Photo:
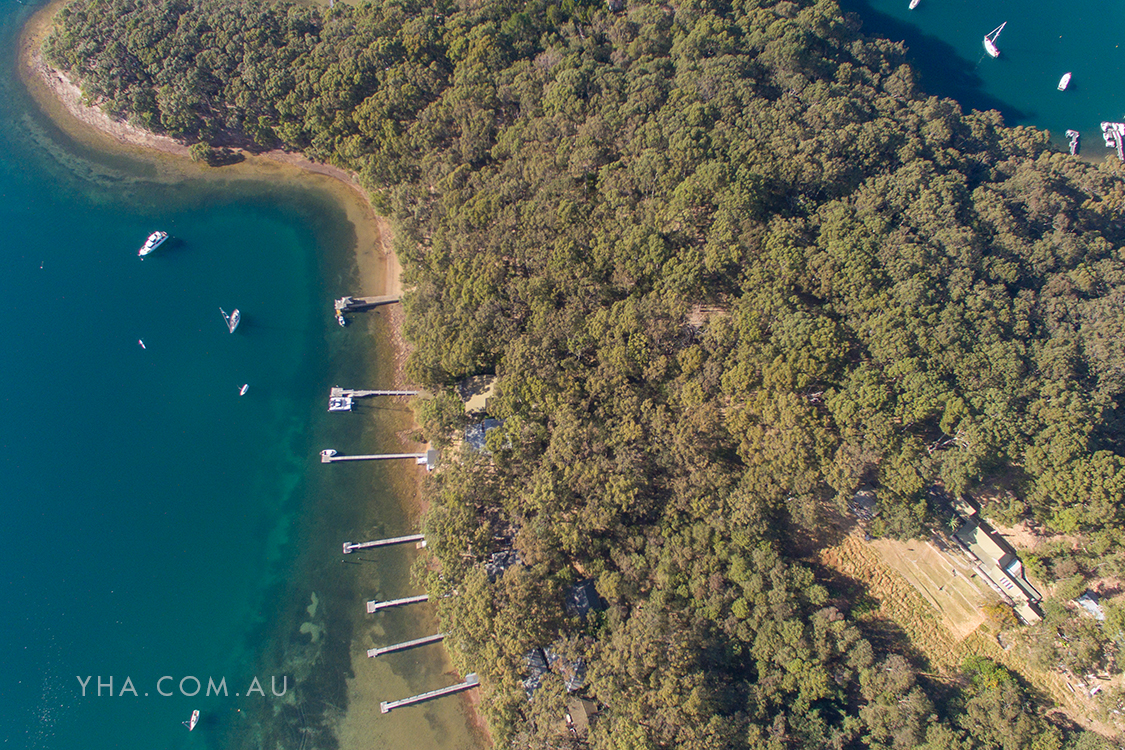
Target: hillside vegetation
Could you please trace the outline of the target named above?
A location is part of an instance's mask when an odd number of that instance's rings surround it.
[[[849,616],[853,602],[810,561],[808,546],[862,485],[878,492],[872,533],[911,537],[947,520],[949,510],[928,505],[926,489],[939,481],[955,496],[999,480],[1006,491],[986,511],[1010,522],[1025,518],[1079,541],[1028,561],[1035,575],[1061,585],[1032,641],[1045,668],[1112,669],[1125,615],[1111,604],[1106,623],[1076,620],[1063,604],[1091,579],[1122,575],[1125,483],[1125,185],[1120,164],[1091,165],[1051,149],[1046,134],[918,92],[901,47],[862,36],[834,2],[574,2],[380,2],[324,9],[233,0],[76,0],[61,13],[46,54],[109,111],[191,142],[287,148],[358,172],[379,208],[392,216],[405,273],[411,376],[436,389],[481,372],[500,376],[490,412],[506,422],[489,436],[490,456],[466,452],[431,479],[425,530],[439,568],[427,576],[444,622],[459,668],[482,673],[485,708],[499,745],[558,747],[577,741],[560,728],[563,684],[551,676],[529,702],[521,685],[527,649],[552,644],[589,665],[585,693],[604,706],[588,740],[598,748],[1093,748],[1099,738],[1048,721],[1034,695],[1005,669],[979,657],[936,677],[909,648],[870,638]],[[445,443],[465,420],[453,395],[419,407],[427,437]],[[609,608],[582,620],[565,615],[562,592],[585,575],[594,577]],[[511,547],[522,561],[492,580],[480,563]]]

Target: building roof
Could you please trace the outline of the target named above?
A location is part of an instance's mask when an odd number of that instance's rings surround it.
[[[566,609],[570,615],[584,618],[590,610],[599,611],[605,609],[605,603],[597,593],[594,579],[587,579],[576,584],[569,589],[566,596]]]
[[[487,418],[482,421],[468,426],[465,431],[465,440],[475,451],[489,454],[486,445],[487,433],[492,430],[502,426],[504,421],[492,418]]]
[[[986,523],[974,515],[955,532],[955,536],[980,563],[982,572],[1014,603],[1017,612],[1025,621],[1034,622],[1042,618],[1033,606],[1042,599],[1041,594],[1024,578],[1022,565],[1011,546]]]

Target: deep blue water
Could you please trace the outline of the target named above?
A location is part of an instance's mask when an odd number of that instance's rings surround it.
[[[1084,156],[1109,154],[1101,139],[1099,122],[1125,120],[1125,107],[1119,92],[1125,65],[1125,6],[1103,0],[991,0],[985,4],[968,0],[922,0],[914,11],[909,10],[907,0],[841,0],[842,7],[861,16],[864,33],[904,42],[924,92],[956,99],[967,109],[999,109],[1008,125],[1030,125],[1050,131],[1055,142],[1062,143],[1065,129],[1080,131]],[[984,35],[1003,23],[1007,23],[997,43],[1002,55],[994,60],[985,54],[982,43]],[[1068,90],[1059,93],[1056,86],[1064,72],[1074,73]]]

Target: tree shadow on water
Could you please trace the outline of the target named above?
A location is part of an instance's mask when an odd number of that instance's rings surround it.
[[[907,60],[913,69],[920,89],[927,94],[954,99],[966,110],[998,110],[1009,125],[1029,120],[1030,115],[984,91],[983,82],[977,71],[978,61],[968,60],[960,56],[952,45],[935,36],[923,33],[916,27],[872,8],[867,0],[842,0],[840,7],[846,12],[856,14],[863,22],[862,32],[869,36],[903,42],[907,50]],[[1003,57],[990,63],[1003,64]],[[982,46],[981,55],[985,56]]]

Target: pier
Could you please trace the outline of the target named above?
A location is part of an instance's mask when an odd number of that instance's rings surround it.
[[[423,453],[376,454],[364,455],[339,455],[333,448],[320,451],[321,463],[327,463],[351,461],[406,459],[414,459],[418,465],[424,465],[428,470],[432,470],[438,463],[439,452],[433,448]]]
[[[384,296],[364,297],[360,297],[346,296],[335,300],[334,305],[335,312],[338,314],[360,312],[369,310],[384,305],[401,302],[399,296],[385,295]]]
[[[393,701],[384,701],[380,703],[381,712],[385,714],[394,709],[412,705],[459,692],[479,685],[479,679],[476,673],[470,673],[466,677],[464,682],[404,699]]]
[[[372,658],[386,654],[410,649],[439,642],[445,637],[445,634],[437,634],[429,636],[383,647],[378,647],[367,649],[367,657]]]
[[[366,603],[366,607],[367,613],[372,614],[378,611],[394,607],[415,603],[419,603],[428,601],[428,595],[420,595],[416,596],[384,601],[371,600]]]
[[[408,390],[370,390],[348,389],[333,386],[330,390],[329,407],[329,412],[343,411],[351,411],[354,399],[375,396],[409,396],[418,395],[420,391]]]
[[[343,554],[349,554],[354,551],[381,547],[413,542],[424,542],[424,535],[420,534],[410,535],[358,543],[345,542],[343,545]]]

